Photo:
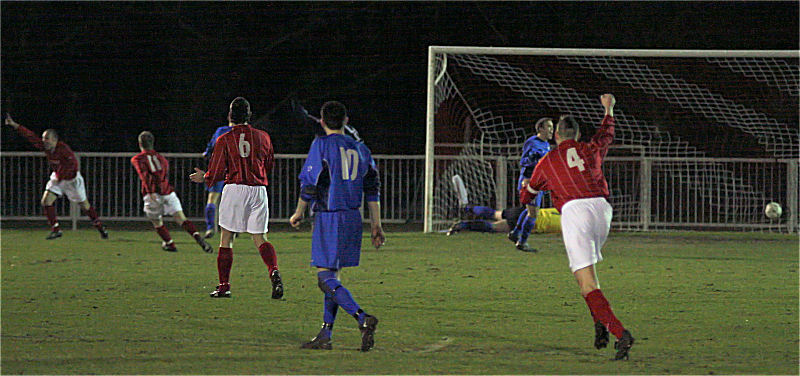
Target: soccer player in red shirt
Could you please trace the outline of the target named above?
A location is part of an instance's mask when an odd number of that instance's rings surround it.
[[[141,180],[141,188],[144,204],[144,211],[158,234],[163,239],[162,249],[173,252],[177,251],[175,244],[162,220],[162,215],[172,215],[176,222],[181,225],[186,232],[190,234],[206,253],[214,252],[212,248],[199,233],[192,222],[188,220],[182,211],[182,205],[173,188],[169,183],[168,178],[169,164],[166,158],[154,150],[154,137],[151,132],[143,131],[138,135],[138,141],[141,152],[133,157],[131,161]]]
[[[13,128],[38,149],[44,151],[50,165],[53,171],[47,184],[41,202],[52,232],[45,238],[49,240],[58,238],[63,235],[57,220],[54,203],[59,196],[66,195],[71,202],[77,202],[81,208],[82,213],[90,218],[94,227],[98,230],[103,239],[108,239],[108,233],[98,216],[96,210],[91,205],[86,196],[84,180],[79,171],[79,163],[70,147],[64,142],[59,141],[57,132],[53,129],[46,129],[40,138],[33,132],[13,120],[10,116],[6,114],[5,123]]]
[[[580,135],[579,125],[574,117],[567,115],[562,116],[557,125],[555,136],[557,147],[544,156],[536,166],[528,185],[520,190],[520,199],[523,204],[529,204],[538,191],[550,190],[555,207],[561,212],[562,233],[571,269],[577,281],[595,323],[595,347],[599,349],[607,346],[609,331],[617,337],[615,360],[627,359],[629,351],[634,342],[634,338],[615,316],[608,302],[601,291],[594,264],[602,260],[601,249],[608,236],[612,215],[612,208],[607,199],[609,195],[608,185],[602,172],[602,162],[614,137],[614,125],[613,108],[616,100],[612,94],[604,94],[599,98],[606,111],[601,126],[589,143],[578,142]]]
[[[272,299],[280,299],[283,295],[283,286],[277,264],[277,259],[274,247],[267,239],[269,213],[266,187],[268,183],[267,176],[274,164],[273,148],[268,133],[254,128],[248,123],[251,116],[250,104],[245,98],[237,97],[231,102],[228,119],[232,129],[217,139],[209,165],[208,173],[196,167],[195,172],[190,175],[191,180],[198,183],[204,182],[209,187],[215,183],[224,179],[225,183],[219,208],[219,224],[221,231],[219,252],[217,261],[219,277],[219,284],[210,297],[231,297],[229,278],[233,257],[231,241],[234,233],[250,233],[263,261],[267,265],[272,286]]]

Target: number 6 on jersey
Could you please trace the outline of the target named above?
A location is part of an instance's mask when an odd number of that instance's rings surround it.
[[[585,170],[584,164],[585,164],[584,160],[579,156],[575,148],[569,148],[566,152],[567,160],[567,164],[569,168],[577,167],[580,172]]]

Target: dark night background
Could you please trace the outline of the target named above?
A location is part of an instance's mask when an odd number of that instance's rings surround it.
[[[772,49],[789,50],[798,49],[798,1],[785,2],[380,2],[2,2],[2,109],[37,133],[48,127],[56,128],[75,151],[137,151],[136,136],[142,130],[152,130],[157,136],[156,148],[163,152],[201,152],[216,127],[225,124],[229,100],[240,95],[251,100],[256,125],[270,131],[277,153],[305,153],[313,135],[310,130],[295,123],[286,113],[293,100],[316,114],[323,101],[337,99],[349,106],[351,120],[376,154],[423,153],[428,45],[651,49]],[[6,126],[2,131],[2,150],[32,150],[30,145]]]

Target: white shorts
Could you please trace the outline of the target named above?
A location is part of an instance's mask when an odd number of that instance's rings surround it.
[[[601,249],[607,238],[614,210],[605,198],[599,197],[598,198],[578,199],[567,202],[561,209],[561,228],[570,268],[574,272],[578,270],[595,264],[603,259]]]
[[[183,209],[180,201],[175,192],[171,192],[169,195],[150,194],[143,196],[144,206],[144,211],[148,217],[156,217],[164,215],[173,215]],[[152,196],[156,196],[155,200],[150,197]]]
[[[60,196],[66,195],[70,201],[79,203],[87,200],[85,187],[84,184],[84,180],[80,172],[77,172],[76,177],[70,180],[58,180],[55,172],[52,172],[49,180],[46,186],[46,190]]]
[[[268,226],[269,212],[267,191],[265,186],[252,186],[236,184],[226,184],[223,189],[219,209],[219,226],[231,232],[256,234],[260,234],[268,232]]]

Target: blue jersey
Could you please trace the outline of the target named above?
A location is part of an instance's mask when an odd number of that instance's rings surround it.
[[[233,128],[230,126],[222,126],[217,128],[211,139],[208,144],[206,150],[201,154],[205,157],[210,157],[210,154],[213,152],[216,141],[219,137],[231,130]]]
[[[317,137],[313,142],[302,170],[299,176],[301,187],[301,198],[308,202],[312,202],[312,212],[325,212],[360,209],[364,197],[367,201],[379,201],[380,182],[375,163],[368,148],[365,144],[356,141],[351,137],[338,134],[333,134],[325,136]]]
[[[529,179],[536,165],[542,157],[543,157],[550,151],[550,145],[547,140],[543,140],[537,136],[532,136],[524,142],[520,164],[521,171],[518,181],[517,191],[522,190],[522,183],[523,179]]]

